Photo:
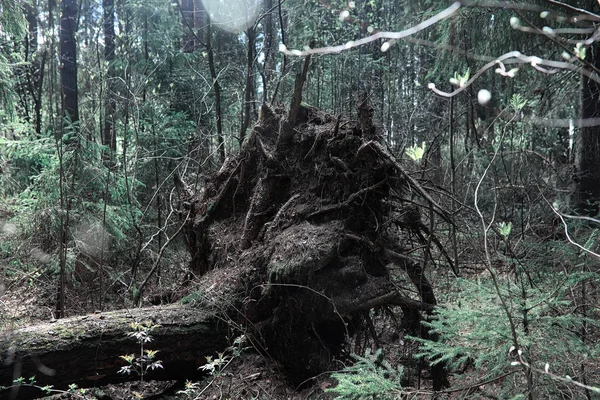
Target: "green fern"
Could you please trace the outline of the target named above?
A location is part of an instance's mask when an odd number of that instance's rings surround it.
[[[546,362],[557,371],[570,371],[600,356],[600,345],[582,340],[579,334],[584,326],[588,329],[599,329],[597,321],[588,316],[573,312],[572,293],[585,282],[597,280],[598,274],[572,272],[567,276],[556,272],[548,266],[532,262],[528,265],[515,264],[515,275],[498,276],[500,292],[510,310],[512,321],[517,331],[519,346],[534,368],[543,369]],[[510,328],[505,312],[490,279],[457,279],[452,298],[444,302],[445,306],[438,309],[434,319],[423,324],[436,333],[440,340],[434,341],[410,337],[421,344],[420,351],[417,356],[426,360],[432,365],[442,363],[450,370],[459,370],[470,366],[482,374],[481,379],[498,377],[518,367],[511,365],[514,355],[510,351],[513,345]],[[523,382],[519,381],[518,373],[504,379],[502,398],[511,398],[523,390]],[[551,399],[561,389],[561,382],[549,381],[538,389]]]
[[[403,367],[399,366],[395,370],[386,360],[382,359],[381,350],[377,350],[374,354],[369,351],[367,351],[364,357],[353,355],[351,356],[357,361],[354,365],[347,367],[343,370],[331,375],[339,382],[336,387],[327,389],[324,391],[334,393],[337,399],[352,399],[356,400],[365,399],[396,399],[402,392],[401,380],[403,373]]]
[[[522,96],[523,95],[516,93],[518,94],[513,94],[513,95],[510,100],[510,107],[516,112],[522,111],[525,106],[526,106],[528,102],[529,101]]]

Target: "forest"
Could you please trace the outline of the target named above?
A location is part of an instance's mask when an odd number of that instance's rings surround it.
[[[0,0],[0,399],[600,399],[600,0]]]

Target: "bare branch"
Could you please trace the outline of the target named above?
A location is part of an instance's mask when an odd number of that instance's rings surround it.
[[[295,56],[305,56],[313,54],[327,54],[338,53],[349,49],[367,44],[380,39],[398,40],[412,35],[454,15],[461,6],[461,2],[456,1],[449,7],[432,17],[406,30],[398,32],[378,32],[370,36],[354,41],[350,41],[345,44],[336,46],[329,46],[320,48],[300,50],[289,50],[283,46],[279,50],[286,55]]]
[[[563,62],[544,59],[536,56],[528,56],[518,51],[511,51],[500,56],[495,60],[486,64],[478,70],[476,74],[463,85],[452,92],[447,92],[437,89],[435,84],[431,83],[427,87],[440,96],[449,98],[455,96],[463,91],[467,88],[485,72],[493,67],[511,64],[528,64],[541,72],[550,73],[554,73],[557,71],[544,69],[540,66],[545,66],[557,69],[565,69],[575,71],[584,75],[595,82],[600,83],[600,77],[595,73],[586,70],[581,67],[569,62]]]
[[[568,226],[565,220],[565,217],[569,218],[578,219],[590,220],[594,222],[600,222],[600,221],[596,220],[592,218],[584,217],[577,217],[564,214],[561,213],[554,207],[549,203],[548,203],[551,209],[560,219],[564,227],[565,236],[569,242],[577,247],[586,253],[591,255],[600,259],[600,254],[599,254],[588,249],[577,242],[571,237],[568,230]]]
[[[560,6],[569,10],[572,11],[583,14],[587,17],[581,18],[584,19],[588,19],[594,21],[600,21],[600,15],[591,12],[591,11],[576,7],[567,4],[560,1],[554,0],[546,0],[546,2],[552,4]]]

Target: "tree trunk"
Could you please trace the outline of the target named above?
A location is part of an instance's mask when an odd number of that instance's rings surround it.
[[[201,0],[195,0],[193,5],[194,9],[194,17],[193,26],[195,30],[194,41],[194,48],[202,46],[206,43],[206,27],[205,22],[207,18],[207,13],[205,9]]]
[[[60,31],[60,64],[61,87],[62,102],[65,115],[69,117],[71,123],[77,122],[79,118],[78,111],[77,61],[76,58],[76,47],[75,38],[78,6],[76,0],[63,0],[61,8]]]
[[[591,126],[581,128],[578,140],[578,149],[576,158],[577,172],[576,181],[575,204],[582,214],[593,216],[598,215],[600,196],[600,126]],[[581,119],[600,118],[600,84],[587,77],[582,75],[581,82]],[[600,68],[600,45],[594,43],[588,48],[586,60],[596,68]]]
[[[244,106],[242,108],[242,120],[239,138],[239,145],[242,146],[250,121],[251,105],[252,93],[254,89],[254,57],[255,49],[256,31],[255,27],[251,27],[246,30],[247,42],[247,54],[246,77],[244,102]]]
[[[27,47],[26,51],[30,54],[32,54],[36,52],[38,48],[38,31],[37,8],[37,1],[31,1],[31,3],[26,3],[23,5],[25,12],[26,19],[28,24]]]
[[[265,13],[264,22],[264,29],[263,34],[264,38],[263,43],[263,52],[264,56],[262,77],[263,91],[263,98],[262,102],[264,103],[268,102],[269,96],[268,96],[272,74],[275,69],[275,56],[273,46],[274,41],[273,4],[273,0],[264,0],[264,4],[263,9]]]
[[[0,399],[27,399],[41,397],[45,394],[39,389],[25,385],[12,387],[14,379],[34,377],[37,386],[53,385],[57,389],[67,389],[69,384],[76,384],[80,387],[97,387],[108,384],[141,379],[136,375],[124,375],[117,372],[127,363],[119,356],[140,353],[140,346],[135,339],[128,336],[132,322],[160,324],[151,334],[153,341],[146,344],[145,348],[158,351],[157,360],[161,360],[164,368],[150,371],[143,377],[150,380],[198,380],[202,374],[197,368],[205,363],[204,356],[213,355],[227,346],[226,324],[220,323],[214,315],[197,309],[181,306],[169,306],[115,311],[71,318],[20,329],[0,337],[0,358],[2,365],[0,372],[0,385],[10,388],[0,391]]]
[[[116,138],[114,132],[114,122],[116,105],[114,89],[114,68],[113,64],[115,52],[115,36],[114,21],[115,17],[114,6],[114,0],[103,0],[102,6],[103,6],[105,53],[105,60],[108,65],[108,71],[106,81],[106,87],[104,125],[102,137],[102,144],[108,147],[113,153],[116,149]]]
[[[223,164],[225,160],[225,147],[223,135],[221,103],[221,90],[216,70],[214,58],[214,50],[212,44],[212,37],[211,39],[212,31],[211,26],[209,21],[207,21],[207,38],[206,47],[208,55],[209,68],[215,97],[216,121],[218,151],[220,164]]]
[[[182,0],[180,4],[181,4],[181,12],[183,20],[183,34],[181,46],[183,53],[193,53],[195,46],[195,35],[193,31],[194,25],[195,24],[194,17],[195,12],[194,8],[194,0]]]
[[[29,4],[25,3],[24,7],[28,24],[28,33],[25,44],[26,52],[26,61],[31,63],[27,69],[27,90],[33,101],[34,109],[35,132],[38,137],[41,136],[42,116],[42,93],[45,65],[47,57],[47,52],[45,49],[40,56],[38,53],[38,42],[37,38],[39,29],[38,18],[37,1],[33,1]]]

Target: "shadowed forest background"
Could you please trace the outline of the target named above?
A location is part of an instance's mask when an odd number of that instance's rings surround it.
[[[33,398],[51,394],[84,398],[221,398],[376,399],[414,398],[477,399],[600,398],[600,275],[600,3],[595,0],[472,1],[400,0],[0,0],[0,398]]]

